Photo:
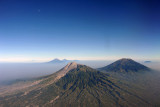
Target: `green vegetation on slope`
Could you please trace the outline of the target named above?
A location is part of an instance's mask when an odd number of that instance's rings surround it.
[[[98,106],[103,107],[120,107],[124,106],[125,107],[130,106],[128,107],[147,106],[151,106],[149,102],[145,99],[139,90],[142,87],[138,88],[127,84],[129,83],[124,80],[120,81],[119,79],[91,68],[87,66],[83,65],[79,65],[75,63],[71,63],[58,72],[54,74],[41,78],[41,82],[35,86],[29,88],[24,91],[20,91],[20,92],[15,94],[6,96],[4,97],[0,97],[0,106],[5,107],[19,107],[17,106],[23,107],[27,106],[31,107],[40,106],[45,107],[43,106],[52,107],[65,107],[63,106],[69,107],[67,106],[74,107],[86,107],[91,106],[96,107]],[[59,79],[56,79],[58,75],[58,77],[64,73],[67,73]],[[73,66],[73,69],[69,69],[72,68]]]

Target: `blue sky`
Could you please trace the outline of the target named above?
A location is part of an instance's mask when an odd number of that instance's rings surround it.
[[[158,0],[90,0],[1,0],[0,3],[0,62],[26,62],[37,61],[37,62],[50,60],[54,58],[60,58],[90,60],[108,60],[116,59],[124,57],[129,57],[134,59],[155,60],[160,60],[160,9]]]

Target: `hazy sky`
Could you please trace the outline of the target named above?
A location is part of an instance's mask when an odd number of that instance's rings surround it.
[[[42,61],[46,61],[54,58],[81,59],[113,59],[125,57],[128,57],[136,59],[155,60],[160,60],[160,7],[158,1],[154,0],[86,0],[63,0],[65,1],[59,0],[0,0],[0,62],[4,62],[6,61],[11,62]]]

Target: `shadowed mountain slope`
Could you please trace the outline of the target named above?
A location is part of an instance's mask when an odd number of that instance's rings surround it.
[[[117,61],[116,61],[109,65],[101,68],[99,68],[99,70],[109,72],[136,72],[143,71],[147,71],[151,70],[147,67],[139,63],[134,61],[135,60],[124,58],[122,59],[121,59]]]
[[[146,100],[154,105],[154,107],[159,107],[160,105],[159,101],[160,97],[160,91],[159,93],[160,87],[160,73],[159,71],[155,71],[139,63],[134,61],[135,60],[129,59],[124,58],[119,60],[118,60],[109,65],[98,69],[99,70],[104,73],[105,73],[109,74],[112,78],[116,78],[118,83],[116,84],[121,83],[127,85],[127,86],[132,88],[138,95],[142,95],[142,98]]]
[[[114,79],[108,75],[100,72],[96,70],[91,68],[84,65],[78,65],[76,69],[74,69],[69,72],[63,77],[58,81],[56,83],[57,86],[61,87],[62,92],[59,96],[59,98],[52,104],[55,106],[74,106],[72,107],[79,106],[88,107],[92,106],[95,107],[100,106],[104,107],[109,106],[107,107],[119,106],[117,107],[124,106],[135,106],[142,105],[146,105],[150,104],[139,96],[134,93],[132,89],[130,89],[126,86],[121,84],[117,84],[115,79]]]

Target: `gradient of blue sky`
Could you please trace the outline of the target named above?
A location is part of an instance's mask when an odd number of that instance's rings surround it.
[[[33,60],[38,61],[42,61],[49,60],[55,58],[82,59],[114,59],[124,57],[129,57],[139,59],[149,59],[160,60],[160,9],[159,5],[158,0],[62,0],[0,0],[0,61],[20,61],[20,62]]]

